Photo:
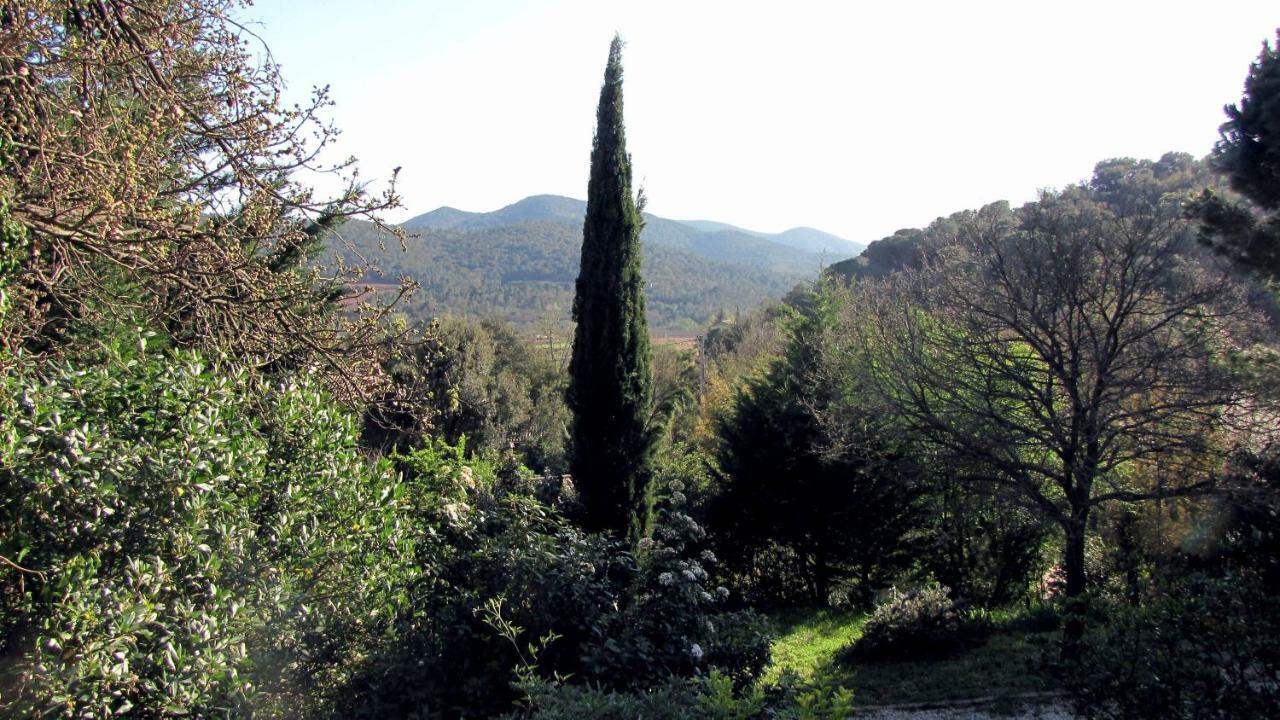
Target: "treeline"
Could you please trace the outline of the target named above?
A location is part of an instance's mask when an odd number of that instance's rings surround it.
[[[1188,156],[1169,155],[1157,162],[1124,160],[1101,162],[1093,178],[1015,210],[1002,203],[953,215],[922,230],[903,231],[868,251],[870,263],[832,268],[828,278],[791,307],[779,356],[745,382],[719,420],[718,463],[728,489],[752,510],[731,502],[720,513],[760,532],[758,542],[728,541],[745,553],[743,571],[774,583],[786,573],[750,571],[778,552],[805,558],[780,567],[804,568],[789,591],[819,597],[841,582],[869,597],[883,587],[838,540],[817,541],[817,533],[866,529],[867,538],[845,537],[852,549],[899,540],[868,553],[874,569],[891,572],[895,556],[972,602],[997,605],[1033,591],[1043,562],[1066,565],[1047,551],[1069,554],[1099,523],[1089,513],[1150,512],[1152,505],[1193,503],[1226,469],[1232,453],[1266,438],[1265,417],[1243,399],[1258,400],[1258,362],[1268,362],[1274,334],[1271,297],[1251,291],[1252,281],[1226,269],[1196,240],[1198,225],[1184,212],[1209,170]],[[917,520],[975,523],[921,533]],[[825,513],[855,511],[864,515],[846,518]],[[957,546],[912,546],[946,540]]]

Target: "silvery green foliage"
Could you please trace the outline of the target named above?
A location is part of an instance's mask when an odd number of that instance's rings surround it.
[[[904,592],[894,589],[890,598],[878,605],[864,626],[862,635],[851,648],[853,658],[863,660],[911,659],[947,656],[964,648],[966,641],[979,639],[986,629],[981,622],[972,619],[951,599],[949,588],[936,584],[932,584]]]
[[[395,521],[405,493],[388,464],[368,462],[356,449],[354,422],[306,375],[270,383],[233,367],[223,367],[190,353],[148,354],[111,352],[93,367],[47,364],[38,373],[19,361],[2,381],[0,416],[0,554],[22,568],[0,566],[0,650],[13,659],[0,709],[16,715],[53,717],[291,715],[323,705],[328,692],[340,685],[399,601],[392,591],[413,545]]]

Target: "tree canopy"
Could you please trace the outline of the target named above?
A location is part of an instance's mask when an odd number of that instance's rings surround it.
[[[1273,280],[1280,277],[1280,37],[1278,33],[1276,48],[1264,42],[1259,58],[1250,68],[1245,80],[1244,95],[1239,103],[1224,108],[1228,119],[1220,128],[1221,139],[1214,148],[1213,162],[1226,176],[1231,189],[1244,198],[1207,190],[1194,205],[1203,222],[1203,240],[1217,251],[1245,267]]]
[[[863,294],[846,324],[848,343],[834,351],[867,358],[858,362],[865,386],[879,389],[882,403],[911,429],[962,459],[988,469],[981,481],[1012,486],[1046,519],[1060,526],[1065,536],[1066,594],[1076,597],[1086,590],[1084,551],[1090,513],[1106,503],[1139,501],[1204,490],[1220,468],[1225,451],[1219,438],[1244,392],[1218,357],[1231,344],[1230,324],[1242,310],[1225,273],[1193,258],[1197,249],[1176,188],[1180,175],[1153,163],[1101,163],[1091,183],[1048,194],[1014,213],[1002,204],[985,207],[959,226],[954,244],[928,269],[897,275],[887,287]],[[1161,466],[1154,482],[1134,482],[1136,469],[1151,462]]]

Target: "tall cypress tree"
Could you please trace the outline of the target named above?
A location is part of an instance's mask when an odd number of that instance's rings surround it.
[[[654,439],[647,425],[652,400],[650,350],[641,273],[640,233],[644,222],[632,191],[632,168],[625,144],[620,37],[613,37],[597,112],[580,267],[573,310],[576,325],[567,399],[572,415],[570,468],[584,508],[582,523],[588,530],[605,531],[635,541],[645,533],[651,511],[650,481]]]

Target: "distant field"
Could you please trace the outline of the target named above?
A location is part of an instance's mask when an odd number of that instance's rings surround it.
[[[671,333],[653,333],[651,336],[651,343],[655,345],[671,345],[676,346],[682,349],[696,349],[697,341],[698,334],[694,333],[681,334]]]
[[[398,290],[400,286],[399,283],[387,282],[361,282],[359,283],[351,283],[347,284],[347,288],[354,292],[359,292],[367,289],[376,292],[391,291]]]

